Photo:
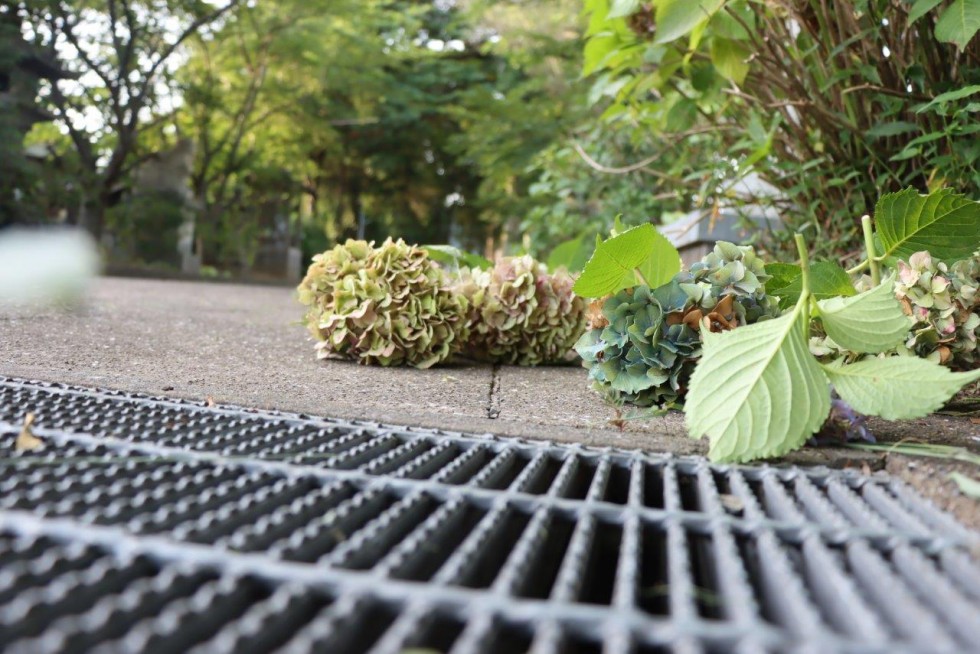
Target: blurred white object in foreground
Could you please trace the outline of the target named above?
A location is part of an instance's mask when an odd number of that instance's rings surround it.
[[[95,242],[88,233],[80,229],[60,228],[12,228],[0,231],[0,304],[17,304],[43,302],[63,302],[72,303],[78,301],[100,270],[99,254]]]

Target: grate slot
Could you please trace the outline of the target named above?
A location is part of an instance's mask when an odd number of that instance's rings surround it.
[[[847,557],[850,571],[859,581],[873,602],[873,606],[884,615],[894,633],[923,648],[931,648],[937,652],[955,652],[957,648],[943,630],[935,617],[909,590],[894,574],[889,565],[864,543],[856,542],[847,547]]]
[[[913,589],[919,599],[928,602],[931,606],[942,607],[936,616],[947,625],[963,643],[980,643],[980,604],[974,602],[958,591],[954,585],[940,575],[934,563],[919,552],[906,546],[899,546],[891,553],[894,566],[901,575],[907,585]]]
[[[971,597],[974,602],[980,602],[980,572],[974,560],[962,552],[953,550],[944,550],[939,555],[942,569],[950,580],[957,586],[960,591]]]
[[[315,652],[326,652],[342,654],[354,654],[368,651],[395,620],[395,613],[392,608],[381,603],[358,596],[342,599],[320,612],[305,627],[298,631],[288,643],[278,651],[284,654]]]
[[[57,576],[40,586],[32,584],[33,579],[25,575],[15,587],[17,594],[0,612],[0,631],[3,641],[12,642],[22,639],[36,637],[62,616],[76,614],[85,610],[106,593],[119,593],[133,582],[154,575],[157,570],[149,561],[140,559],[127,565],[122,565],[108,558],[103,558],[82,569]]]
[[[372,648],[371,654],[402,654],[409,651],[448,652],[463,631],[465,624],[457,619],[439,612],[429,605],[418,604],[410,606],[386,633],[383,639]]]
[[[808,591],[820,609],[824,622],[841,634],[859,636],[870,642],[887,643],[887,631],[869,606],[867,600],[853,582],[845,573],[839,556],[835,556],[817,539],[811,536],[805,539],[798,559]]]
[[[89,608],[79,613],[60,617],[51,624],[43,625],[43,635],[33,632],[32,637],[13,643],[12,651],[36,652],[41,651],[86,651],[107,640],[114,640],[123,636],[136,623],[145,617],[154,615],[174,600],[191,593],[195,588],[208,581],[209,576],[202,572],[187,574],[172,570],[165,570],[152,577],[140,578],[128,585],[122,593],[104,595]]]
[[[521,473],[528,461],[515,449],[509,448],[499,452],[482,471],[469,482],[470,485],[493,490],[501,490],[509,488]]]
[[[379,566],[379,573],[397,578],[418,581],[428,581],[440,568],[486,515],[486,511],[458,499],[451,502],[432,515],[425,524],[390,554]]]
[[[191,650],[191,654],[256,654],[273,651],[288,642],[296,632],[316,617],[329,603],[327,599],[302,588],[281,586],[269,598],[255,603],[236,620],[228,622],[214,635]]]
[[[571,477],[561,496],[572,499],[584,500],[588,494],[591,485],[596,471],[596,461],[580,458],[576,461],[578,463],[570,473]]]
[[[375,490],[366,490],[343,502],[334,509],[285,538],[275,543],[269,548],[269,552],[284,559],[310,562],[317,561],[369,521],[389,508],[397,501],[397,497]]]
[[[713,556],[713,540],[710,536],[689,531],[686,535],[687,551],[690,569],[693,575],[693,589],[698,614],[703,618],[711,620],[721,619],[723,613],[727,608],[718,586],[715,560]]]
[[[346,568],[367,569],[371,567],[418,525],[424,522],[436,509],[438,505],[432,498],[422,494],[415,494],[396,503],[349,538],[338,545],[336,549],[320,559],[318,563]]]
[[[460,454],[458,448],[450,443],[442,442],[425,451],[420,455],[408,461],[392,473],[392,477],[401,477],[415,479],[427,479],[435,474]]]
[[[425,453],[432,446],[422,439],[408,442],[360,467],[365,473],[379,475],[389,473],[394,471]]]
[[[666,507],[665,503],[664,488],[665,484],[664,473],[664,466],[661,464],[646,464],[644,471],[644,493],[643,500],[645,506],[656,509],[663,509]]]
[[[583,603],[606,605],[611,604],[616,575],[616,569],[619,556],[623,530],[621,525],[610,523],[593,523],[593,527],[589,532],[589,542],[584,574],[577,599]]]
[[[420,648],[445,652],[706,652],[971,652],[979,638],[980,569],[970,555],[980,539],[893,478],[826,469],[715,466],[702,459],[570,446],[194,404],[177,400],[0,379],[0,561],[0,650],[15,652],[362,652],[391,653]],[[9,451],[24,410],[37,413],[36,430],[46,449],[20,454]]]
[[[667,616],[670,612],[670,591],[667,552],[667,534],[661,525],[644,524],[643,528],[641,546],[641,559],[640,584],[638,600],[639,606],[643,611],[654,615]]]
[[[287,502],[283,502],[274,509],[250,523],[241,526],[233,532],[215,541],[216,545],[239,551],[259,551],[270,547],[276,542],[287,538],[318,518],[339,506],[343,502],[353,497],[355,490],[351,485],[344,483],[337,483],[322,487],[318,487]]]
[[[484,521],[479,529],[471,535],[470,540],[474,540],[471,560],[460,565],[457,574],[451,583],[473,588],[489,588],[506,561],[508,555],[517,542],[530,520],[528,514],[512,509],[491,513]]]
[[[906,532],[925,536],[929,534],[929,529],[912,513],[903,509],[897,501],[882,487],[872,484],[865,484],[861,489],[861,497],[880,515],[893,525]]]
[[[845,530],[851,527],[852,523],[834,506],[809,478],[803,475],[797,475],[794,479],[794,488],[796,496],[802,504],[806,517],[816,523],[835,530]]]
[[[531,633],[525,628],[518,625],[506,623],[494,617],[488,616],[480,616],[469,623],[456,643],[451,650],[451,654],[469,654],[473,652],[489,653],[498,652],[526,652],[531,644]]]
[[[534,495],[540,495],[546,493],[551,486],[561,468],[561,462],[547,453],[541,451],[534,459],[512,486],[517,491]]]
[[[627,465],[612,465],[609,472],[609,478],[602,499],[607,502],[623,505],[627,503],[629,496],[631,471]]]

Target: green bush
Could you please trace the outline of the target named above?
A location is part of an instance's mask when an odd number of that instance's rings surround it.
[[[151,191],[131,196],[107,212],[106,223],[116,239],[117,249],[130,259],[149,264],[153,263],[180,264],[177,250],[179,229],[185,218],[187,209],[183,198],[177,193],[165,191]]]
[[[664,0],[655,4],[636,0],[586,0],[589,23],[585,48],[585,73],[595,75],[592,96],[605,110],[606,120],[644,130],[675,148],[681,142],[690,156],[671,158],[667,172],[697,193],[701,203],[776,204],[792,229],[807,232],[819,252],[851,259],[860,249],[859,219],[881,193],[911,186],[924,190],[947,185],[968,190],[980,188],[980,123],[980,39],[975,38],[976,25],[956,22],[957,10],[980,11],[980,0],[957,0],[949,6],[926,0],[906,4],[882,0],[846,0],[832,3],[804,0],[788,3],[751,3],[744,0]],[[738,189],[738,181],[753,172],[779,192],[756,197]]]

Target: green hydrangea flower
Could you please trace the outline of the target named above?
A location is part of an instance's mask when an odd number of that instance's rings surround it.
[[[715,331],[727,330],[779,315],[777,300],[765,294],[764,284],[767,279],[763,263],[751,247],[719,242],[711,253],[685,271],[679,273],[668,283],[655,289],[644,286],[624,290],[598,303],[590,321],[590,328],[574,346],[582,358],[594,388],[615,403],[627,402],[641,406],[663,406],[681,401],[687,389],[687,382],[701,354],[701,327]]]
[[[470,334],[467,353],[475,358],[502,363],[525,365],[536,365],[559,362],[568,354],[585,327],[585,301],[572,292],[573,280],[564,270],[550,275],[545,265],[528,256],[502,258],[489,270],[462,268],[454,289],[468,299],[471,307],[468,319]]]
[[[980,362],[977,343],[980,332],[980,255],[948,265],[932,259],[927,251],[912,254],[907,262],[899,261],[895,292],[910,320],[910,330],[906,347],[917,355],[928,358],[957,369],[974,369]]]
[[[305,317],[306,325],[318,342],[316,348],[320,358],[334,357],[354,359],[362,363],[389,366],[405,364],[424,369],[445,360],[461,347],[468,334],[466,315],[468,303],[465,297],[453,292],[443,271],[429,259],[425,250],[388,238],[379,248],[365,241],[351,240],[315,257],[298,289],[299,300],[310,308]]]

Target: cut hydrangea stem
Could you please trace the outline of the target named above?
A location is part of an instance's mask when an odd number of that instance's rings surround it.
[[[804,236],[799,233],[795,233],[795,241],[800,257],[802,290],[797,305],[804,313],[804,321],[809,325],[809,305],[811,293],[811,289],[809,259],[808,251]]]
[[[869,215],[862,216],[862,227],[864,236],[867,259],[870,269],[870,273],[873,287],[877,287],[880,283],[880,269],[875,250],[872,220]]]

